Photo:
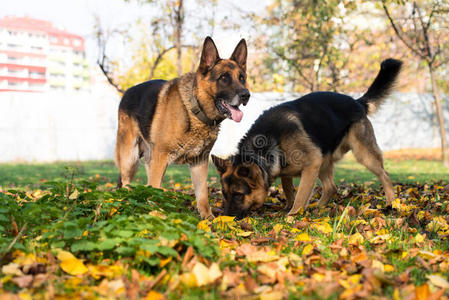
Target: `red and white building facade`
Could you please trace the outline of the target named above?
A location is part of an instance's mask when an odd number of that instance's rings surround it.
[[[72,91],[77,90],[85,90],[89,88],[89,75],[88,66],[85,58],[84,41],[82,37],[54,27],[50,22],[24,17],[6,17],[0,20],[0,92],[5,91],[42,92],[56,90]]]

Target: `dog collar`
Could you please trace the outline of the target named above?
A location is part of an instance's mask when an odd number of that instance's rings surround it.
[[[214,120],[209,118],[204,112],[200,106],[197,99],[193,94],[190,99],[191,107],[191,112],[201,121],[209,126],[214,126],[214,127],[221,123],[223,119],[219,120]]]

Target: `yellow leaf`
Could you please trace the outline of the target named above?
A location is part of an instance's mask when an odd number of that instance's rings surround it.
[[[216,225],[217,230],[223,231],[229,229],[233,229],[233,226],[236,224],[234,220],[235,218],[236,217],[226,216],[219,216],[212,221],[213,224],[217,224]]]
[[[303,256],[308,255],[312,252],[314,248],[313,245],[310,244],[306,245],[303,249],[302,254]]]
[[[212,222],[215,223],[227,223],[234,222],[235,217],[233,216],[221,216],[214,218]]]
[[[79,197],[79,193],[77,189],[76,189],[70,194],[69,198],[70,200],[74,200],[78,198]]]
[[[149,212],[149,215],[160,218],[161,219],[166,219],[166,218],[165,214],[160,211],[156,210],[152,210],[154,211]]]
[[[248,231],[241,231],[243,232],[239,232],[238,231],[237,236],[244,237],[248,237],[254,232]]]
[[[429,260],[432,259],[434,259],[438,257],[440,255],[437,255],[431,252],[422,250],[423,251],[419,251],[418,254],[422,257]]]
[[[172,260],[172,257],[171,256],[167,258],[160,261],[160,267],[164,267],[166,265]]]
[[[385,264],[384,267],[384,271],[387,272],[392,272],[394,271],[394,267],[393,266],[389,264]]]
[[[29,292],[23,291],[24,292],[20,292],[19,295],[18,293],[19,299],[24,300],[32,300],[33,298]]]
[[[145,300],[160,300],[165,298],[164,295],[158,292],[151,290],[147,295],[145,298]]]
[[[311,237],[308,235],[309,234],[304,232],[300,234],[295,237],[295,240],[305,242],[312,241]]]
[[[431,274],[433,275],[428,275],[426,276],[433,285],[440,288],[447,289],[449,288],[449,283],[446,279],[441,276],[437,274]]]
[[[350,236],[349,237],[349,243],[352,244],[359,244],[363,243],[364,239],[362,235],[358,232],[355,233]]]
[[[391,237],[391,235],[389,234],[385,234],[383,235],[379,235],[374,237],[369,240],[370,243],[379,244],[384,243],[385,241],[390,239]]]
[[[222,276],[222,274],[219,268],[217,263],[214,263],[208,268],[203,264],[199,262],[197,263],[196,263],[192,270],[193,275],[194,275],[196,280],[197,286],[202,286],[207,285],[214,282],[216,280]]]
[[[67,251],[61,250],[59,250],[57,256],[58,259],[62,261],[65,260],[69,259],[73,259],[76,257],[73,254]]]
[[[185,273],[180,276],[180,281],[185,285],[188,287],[195,287],[197,284],[196,279],[194,274],[190,272],[186,273]]]
[[[57,256],[59,260],[61,260],[60,266],[62,270],[71,275],[81,275],[87,272],[88,270],[81,260],[78,259],[69,252],[61,250],[60,249]]]
[[[200,221],[197,226],[197,228],[202,230],[206,232],[210,232],[211,230],[209,226],[210,222],[209,220],[205,219],[201,221]]]
[[[330,233],[334,232],[333,231],[332,227],[327,223],[323,223],[325,222],[321,223],[315,223],[311,224],[311,227],[325,234]]]
[[[395,300],[399,300],[401,299],[399,291],[396,287],[393,294],[393,299]]]
[[[313,279],[319,282],[323,281],[325,279],[325,275],[320,273],[314,273],[312,276]]]
[[[415,241],[416,243],[420,243],[424,241],[424,236],[422,236],[419,232],[415,237]]]
[[[285,227],[281,224],[276,224],[273,226],[273,231],[274,229],[275,233],[278,233]]]

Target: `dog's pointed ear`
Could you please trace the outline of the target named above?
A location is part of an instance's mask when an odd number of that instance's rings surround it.
[[[214,42],[213,41],[209,36],[204,40],[203,47],[200,62],[200,64],[198,70],[203,74],[204,74],[212,68],[219,58],[219,54]]]
[[[230,58],[230,59],[235,61],[244,71],[246,71],[247,51],[247,47],[245,39],[241,39],[239,43],[237,45]]]
[[[229,166],[231,166],[231,160],[229,159],[222,159],[214,155],[211,155],[212,160],[217,170],[220,175],[224,173],[225,173]]]

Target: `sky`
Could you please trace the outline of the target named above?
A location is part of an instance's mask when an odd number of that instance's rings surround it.
[[[124,0],[0,0],[0,17],[9,16],[24,16],[51,21],[55,26],[64,28],[68,31],[83,36],[86,41],[86,52],[87,58],[91,63],[95,62],[97,51],[95,40],[93,36],[95,20],[93,16],[98,15],[101,21],[103,27],[112,29],[115,28],[125,28],[134,22],[140,17],[147,17],[153,13],[161,13],[159,12],[151,11],[148,6],[144,7],[138,5],[136,1],[125,2]],[[269,0],[258,1],[254,0],[238,1],[240,0],[218,0],[217,17],[239,18],[238,13],[235,9],[236,6],[243,10],[258,13],[263,13],[264,8]],[[251,39],[247,36],[249,31],[244,25],[241,30],[237,31],[221,30],[217,25],[213,36],[222,57],[229,56],[237,43],[242,38]],[[124,55],[125,50],[122,45],[117,45],[115,55]],[[202,9],[199,4],[198,9]]]

